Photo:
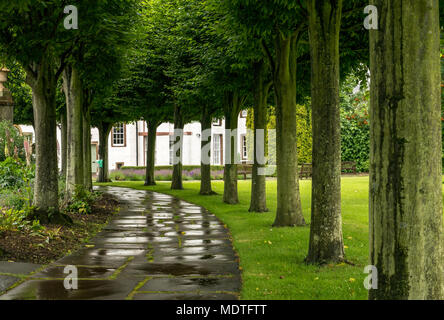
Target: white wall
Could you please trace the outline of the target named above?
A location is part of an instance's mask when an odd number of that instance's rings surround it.
[[[109,170],[116,170],[116,163],[123,163],[124,166],[144,166],[146,159],[146,146],[144,146],[146,139],[144,136],[147,132],[147,125],[142,121],[138,121],[138,132],[136,132],[136,123],[130,123],[126,124],[126,145],[121,147],[116,146],[112,146],[112,132],[110,133],[108,141],[109,159]],[[200,149],[201,145],[201,125],[197,121],[184,126],[184,136],[183,165],[200,165],[200,161],[201,153]],[[170,123],[163,123],[157,129],[156,152],[156,165],[170,165],[169,159],[170,151],[169,145],[170,137],[174,132],[174,125]],[[241,135],[246,133],[246,118],[239,118],[238,126],[238,152],[241,153]],[[223,150],[225,150],[225,121],[221,120],[221,126],[212,125],[212,137],[216,134],[223,134]],[[99,133],[97,128],[92,128],[91,133],[91,144],[99,144]],[[35,142],[34,131],[32,126],[20,125],[21,128],[24,133],[32,133],[33,137],[33,142]],[[57,127],[58,155],[60,169],[61,161],[60,153],[61,130]],[[214,147],[214,139],[212,139],[212,152]],[[138,146],[138,159],[137,156],[136,143]],[[211,163],[214,164],[213,157],[211,157]]]

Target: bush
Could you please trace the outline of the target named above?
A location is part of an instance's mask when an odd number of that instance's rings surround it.
[[[0,188],[18,188],[30,185],[31,182],[34,178],[35,173],[34,166],[28,167],[20,160],[9,157],[4,161],[0,163]]]
[[[8,121],[0,121],[0,161],[4,161],[9,157],[13,156],[22,160],[25,160],[26,158],[24,146],[24,139],[21,135],[18,129],[14,127],[12,123]]]
[[[0,232],[8,230],[10,231],[21,230],[27,230],[32,231],[37,233],[42,231],[44,228],[40,224],[39,220],[33,220],[29,219],[29,212],[25,210],[17,210],[12,208],[5,210],[0,210]]]
[[[88,214],[92,213],[92,204],[103,194],[96,191],[90,191],[86,189],[82,186],[78,186],[75,190],[69,202],[62,205],[63,210],[68,213],[73,213]]]

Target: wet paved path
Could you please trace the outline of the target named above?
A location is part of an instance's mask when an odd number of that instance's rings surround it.
[[[228,231],[216,217],[201,207],[188,203],[168,195],[144,191],[104,186],[101,190],[117,196],[123,204],[121,210],[104,230],[95,237],[82,249],[46,267],[38,269],[32,274],[13,272],[3,272],[0,263],[0,277],[16,277],[23,282],[0,296],[0,300],[15,299],[130,299],[139,300],[200,299],[211,300],[238,299],[241,283],[238,260],[234,252]],[[78,272],[78,290],[66,290],[64,286],[64,270],[67,265],[77,266]],[[3,265],[13,270],[15,264]]]

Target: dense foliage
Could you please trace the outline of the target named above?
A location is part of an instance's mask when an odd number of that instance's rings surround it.
[[[0,124],[0,161],[4,161],[7,158],[11,156],[24,160],[25,158],[24,140],[19,130],[8,121],[2,121]]]
[[[357,168],[358,172],[368,172],[369,168],[370,136],[369,115],[368,111],[370,94],[368,86],[366,82],[361,80],[355,73],[351,73],[346,79],[342,85],[340,94],[341,104],[341,141],[342,161],[353,161],[357,163]]]

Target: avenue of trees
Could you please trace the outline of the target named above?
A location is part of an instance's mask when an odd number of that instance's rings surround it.
[[[274,106],[276,117],[277,205],[273,227],[305,227],[299,186],[297,137],[297,105],[310,96],[313,146],[312,154],[313,172],[309,247],[306,262],[312,264],[346,262],[342,232],[341,203],[341,150],[340,85],[350,72],[359,69],[371,74],[370,146],[370,263],[378,269],[378,290],[370,290],[370,299],[444,299],[442,236],[442,156],[440,44],[440,14],[438,0],[393,1],[375,0],[369,2],[378,8],[378,30],[365,30],[364,25],[366,1],[318,0],[283,1],[209,0],[110,0],[106,1],[64,0],[38,1],[18,0],[0,4],[0,39],[0,62],[15,68],[29,87],[19,89],[21,112],[20,121],[34,125],[36,138],[36,169],[33,203],[42,222],[63,221],[63,216],[57,214],[59,205],[56,126],[62,129],[62,177],[66,183],[65,195],[68,199],[92,188],[91,167],[90,127],[98,127],[100,135],[99,157],[104,161],[96,181],[108,182],[107,139],[115,123],[143,120],[148,124],[146,185],[155,185],[154,156],[157,127],[164,122],[174,123],[176,161],[173,167],[172,189],[183,189],[181,151],[184,124],[199,120],[203,130],[211,130],[212,119],[224,117],[226,126],[225,160],[223,201],[228,204],[239,204],[236,135],[239,111],[253,108],[255,137],[267,129],[267,116],[270,106]],[[255,138],[250,213],[267,212],[266,177],[260,173],[265,166],[255,151],[266,149]],[[200,195],[212,195],[210,164],[202,161]],[[78,7],[78,29],[65,29],[66,5]],[[212,134],[202,134],[202,160],[209,155]]]

